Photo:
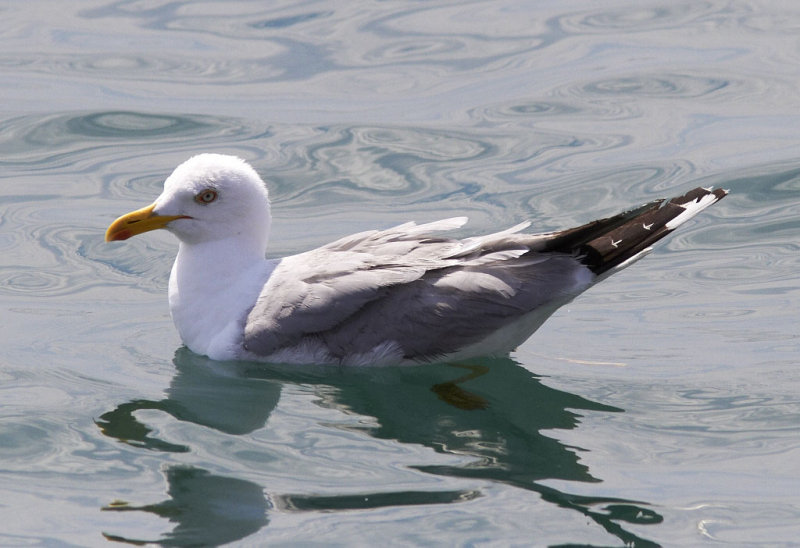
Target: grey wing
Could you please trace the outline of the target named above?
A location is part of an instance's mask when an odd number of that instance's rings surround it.
[[[426,271],[456,263],[445,258],[462,245],[459,241],[439,238],[421,238],[421,233],[455,228],[464,223],[464,218],[446,220],[419,226],[410,223],[383,231],[374,231],[348,236],[318,249],[282,259],[272,273],[245,322],[244,345],[247,350],[258,355],[266,356],[278,350],[295,345],[305,337],[329,330],[346,321],[366,304],[382,296],[389,288],[407,284],[423,276]]]
[[[389,287],[405,284],[418,278],[424,273],[423,269],[399,266],[391,268],[372,268],[353,256],[337,257],[333,253],[317,250],[283,259],[274,271],[246,320],[244,334],[244,348],[258,355],[267,356],[281,349],[297,345],[304,337],[329,330],[344,322],[369,302],[379,297]],[[350,271],[342,271],[326,268],[330,263],[344,260],[336,264],[345,267],[350,264],[354,269]]]
[[[405,358],[418,359],[450,353],[479,341],[537,309],[534,319],[542,318],[599,279],[631,263],[648,251],[650,246],[683,222],[728,194],[725,190],[697,188],[668,201],[659,200],[607,218],[562,231],[542,234],[519,234],[527,223],[490,235],[460,240],[432,237],[427,233],[460,227],[467,219],[456,218],[418,226],[411,223],[383,231],[366,232],[347,237],[313,251],[284,259],[274,271],[245,323],[244,346],[262,357],[310,338],[326,347],[331,356],[342,358],[349,354],[366,354],[388,341],[401,350]],[[529,323],[527,333],[520,331],[522,339],[537,327]]]
[[[283,259],[273,273],[246,321],[244,344],[248,351],[264,356],[299,343],[308,336],[323,342],[333,356],[367,352],[389,340],[401,349],[405,357],[414,358],[444,354],[479,340],[536,307],[557,297],[574,294],[586,288],[594,276],[569,254],[530,254],[531,235],[516,235],[527,223],[492,235],[462,240],[430,237],[427,233],[461,226],[465,219],[451,219],[419,226],[410,223],[384,231],[357,234],[312,251]]]
[[[511,350],[557,308],[590,286],[596,277],[573,256],[564,254],[550,254],[511,259],[497,263],[466,267],[449,268],[427,273],[419,279],[399,287],[368,303],[347,321],[319,335],[334,356],[367,353],[388,341],[393,342],[407,360],[425,360],[447,355],[483,341],[493,334],[513,324],[535,310],[540,313],[532,324],[524,324],[512,345],[501,348],[503,352]]]

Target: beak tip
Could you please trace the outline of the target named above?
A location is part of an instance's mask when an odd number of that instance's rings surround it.
[[[106,242],[119,241],[127,240],[132,234],[126,230],[110,234],[106,234],[105,239]]]
[[[185,215],[167,215],[153,214],[156,204],[151,205],[124,215],[115,220],[106,230],[105,237],[106,242],[126,240],[138,234],[157,229],[166,228],[170,222],[180,219],[191,219],[192,217]]]
[[[137,226],[139,227],[133,228],[135,224],[152,218],[155,204],[151,205],[129,213],[117,218],[107,229],[105,233],[105,242],[119,241],[126,240],[131,237],[142,232],[156,228],[161,228],[161,225],[148,226],[146,221]]]

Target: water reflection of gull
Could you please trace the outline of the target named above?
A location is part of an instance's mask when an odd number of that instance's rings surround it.
[[[160,410],[178,419],[214,429],[228,435],[243,435],[264,427],[278,402],[283,385],[312,385],[325,394],[324,404],[376,419],[354,428],[376,438],[426,446],[440,453],[460,456],[456,465],[417,465],[418,470],[442,476],[499,482],[538,493],[542,499],[561,508],[579,512],[627,544],[654,545],[625,529],[624,523],[647,524],[660,523],[661,516],[640,503],[620,499],[574,495],[543,485],[544,480],[600,482],[578,458],[577,450],[541,433],[548,430],[577,428],[580,417],[578,411],[618,412],[622,410],[542,385],[539,378],[509,359],[475,361],[465,372],[446,365],[374,370],[344,369],[331,376],[330,370],[231,363],[222,364],[180,349],[174,359],[177,372],[164,400],[132,400],[101,416],[97,422],[103,433],[133,446],[152,451],[180,453],[191,451],[190,447],[160,439],[132,413],[144,409]],[[107,534],[108,539],[130,542],[158,542],[163,544],[222,543],[245,538],[267,525],[271,512],[348,511],[405,505],[458,503],[482,496],[480,485],[461,490],[377,492],[339,495],[287,494],[269,492],[269,487],[240,479],[221,476],[196,467],[172,466],[166,469],[169,499],[159,503],[137,506],[118,502],[103,508],[109,511],[147,511],[177,523],[173,530],[162,539],[149,541]]]

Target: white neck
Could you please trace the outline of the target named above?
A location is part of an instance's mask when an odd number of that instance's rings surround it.
[[[221,240],[191,244],[181,242],[169,280],[169,301],[172,318],[184,343],[194,352],[218,359],[236,359],[246,313],[253,306],[274,265],[264,258],[263,242],[248,241],[241,238],[230,238]],[[220,324],[226,325],[224,329],[219,329]]]

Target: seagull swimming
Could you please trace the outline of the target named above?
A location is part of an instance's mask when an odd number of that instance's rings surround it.
[[[271,217],[267,187],[253,168],[239,157],[217,154],[198,154],[177,167],[164,183],[164,190],[153,204],[118,218],[107,228],[106,241],[121,240],[162,227],[179,238],[179,249],[170,275],[168,292],[171,315],[184,344],[194,352],[218,360],[243,360],[303,364],[382,365],[449,361],[473,357],[506,355],[524,341],[556,310],[601,279],[644,256],[652,244],[727,194],[726,190],[698,188],[669,201],[658,200],[623,213],[563,231],[535,234],[521,233],[527,222],[497,233],[461,239],[449,238],[438,233],[461,227],[468,219],[459,217],[418,225],[412,222],[386,229],[356,233],[310,251],[277,259],[265,259]]]

